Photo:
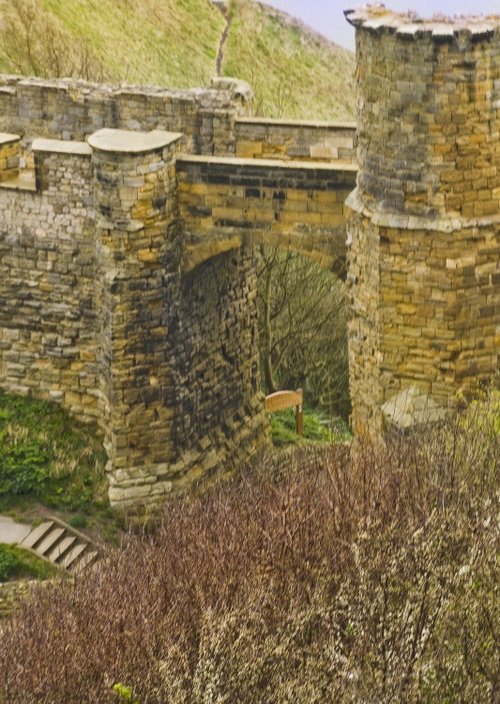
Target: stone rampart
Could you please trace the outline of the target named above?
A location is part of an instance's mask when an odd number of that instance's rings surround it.
[[[352,312],[350,328],[350,376],[356,429],[378,426],[381,405],[405,389],[415,386],[435,401],[445,404],[459,392],[466,393],[492,377],[499,368],[500,330],[500,101],[500,18],[487,20],[462,18],[455,21],[422,21],[408,15],[397,15],[377,5],[346,13],[357,29],[358,125],[359,174],[357,188],[347,201],[350,210],[348,262]]]
[[[344,201],[355,184],[357,168],[350,164],[333,164],[247,159],[234,159],[183,155],[177,161],[180,213],[185,240],[183,267],[187,270],[221,252],[239,247],[243,244],[262,244],[296,251],[312,259],[327,269],[343,270],[346,256]]]
[[[248,113],[251,105],[251,93],[247,84],[233,79],[214,79],[212,89],[172,90],[158,87],[110,86],[66,79],[52,80],[0,75],[0,131],[20,134],[25,145],[40,137],[68,140],[82,140],[103,127],[147,131],[158,129],[183,133],[184,147],[190,152],[204,154],[230,154],[235,152],[235,137],[234,122],[236,117]]]
[[[33,145],[39,184],[38,191],[3,187],[0,194],[0,387],[20,393],[41,396],[61,402],[78,418],[95,421],[99,414],[98,405],[99,392],[96,335],[98,327],[98,314],[95,295],[96,259],[94,227],[91,150],[86,143],[56,143],[37,139]]]
[[[0,80],[0,215],[0,387],[58,401],[80,419],[100,423],[109,457],[110,495],[113,505],[160,504],[165,496],[228,469],[268,442],[267,421],[258,382],[256,279],[252,243],[297,250],[331,269],[343,268],[348,217],[347,255],[352,317],[349,331],[351,392],[355,430],[379,428],[382,405],[411,386],[439,404],[490,379],[498,369],[500,341],[500,51],[500,21],[425,24],[375,6],[347,14],[357,27],[360,173],[352,162],[353,128],[247,119],[248,90],[232,79],[221,79],[210,89],[183,91],[108,87],[70,81],[53,82],[4,76]]]
[[[340,163],[356,163],[356,123],[305,122],[290,120],[249,117],[238,117],[235,124],[236,146],[236,156],[242,158],[270,159],[312,161],[326,161]]]

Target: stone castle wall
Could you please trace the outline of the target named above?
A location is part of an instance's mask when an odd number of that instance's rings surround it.
[[[249,117],[238,117],[235,124],[236,156],[242,158],[249,158],[312,161],[333,161],[337,163],[356,163],[356,124],[350,123],[303,122],[290,120]]]
[[[157,129],[183,133],[184,147],[188,152],[206,154],[230,154],[235,152],[235,118],[249,112],[251,104],[251,91],[245,83],[232,79],[214,79],[211,89],[173,90],[163,88],[126,86],[116,87],[66,79],[54,81],[16,76],[0,75],[0,132],[20,134],[26,144],[39,137],[69,140],[82,140],[103,127],[147,131]]]
[[[356,169],[352,166],[283,164],[188,154],[232,154],[236,148],[235,119],[247,110],[247,94],[239,82],[223,80],[211,90],[174,92],[161,90],[117,89],[81,83],[2,77],[0,89],[0,151],[0,386],[9,391],[58,401],[80,420],[99,423],[107,448],[111,503],[117,506],[161,503],[166,495],[228,469],[268,442],[268,422],[258,382],[256,276],[249,232],[257,224],[248,218],[259,212],[279,246],[295,237],[306,254],[326,257],[325,266],[344,256],[343,201],[354,184]],[[200,210],[216,203],[217,235],[231,244],[197,248],[206,237]],[[236,225],[227,215],[237,207],[240,220],[238,242],[233,242]]]
[[[95,294],[95,284],[97,264],[94,231],[91,150],[86,143],[63,143],[63,151],[41,140],[34,143],[39,181],[39,191],[1,188],[0,194],[0,387],[20,393],[39,395],[62,403],[78,418],[95,421],[99,414],[98,405],[99,390],[97,360],[97,345],[98,313]]]
[[[359,111],[358,146],[360,172],[352,162],[355,139],[351,127],[247,119],[249,93],[241,83],[222,78],[210,89],[183,91],[107,87],[72,82],[0,77],[0,291],[0,387],[58,401],[80,419],[100,423],[109,457],[110,497],[116,506],[161,503],[166,495],[227,469],[269,441],[262,395],[258,392],[255,270],[251,246],[254,242],[294,249],[333,269],[344,259],[346,239],[352,316],[349,331],[350,381],[355,430],[380,428],[382,404],[412,386],[439,404],[490,379],[499,368],[500,328],[500,23],[419,23],[376,6],[347,14],[357,29]]]
[[[346,14],[357,29],[358,81],[358,141],[359,173],[356,191],[349,197],[349,279],[351,287],[350,367],[355,427],[360,429],[379,424],[381,404],[412,385],[434,400],[444,404],[459,392],[467,392],[490,379],[499,368],[500,328],[500,108],[498,93],[500,82],[500,22],[458,20],[454,23],[416,21],[375,6]]]
[[[183,267],[187,270],[221,252],[236,248],[246,243],[260,244],[298,252],[315,261],[325,268],[343,271],[345,267],[345,200],[355,184],[357,169],[351,164],[315,163],[250,159],[234,159],[183,155],[177,162],[180,214],[185,241]]]
[[[182,232],[179,226],[175,160],[182,142],[182,134],[157,131],[146,133],[103,129],[84,142],[40,139],[33,141],[36,181],[25,188],[22,181],[8,182],[0,190],[0,386],[8,391],[58,401],[80,420],[100,424],[109,458],[110,499],[115,506],[161,503],[165,495],[227,469],[267,442],[267,421],[258,382],[256,278],[252,252],[241,249],[213,259],[184,277],[181,273]]]

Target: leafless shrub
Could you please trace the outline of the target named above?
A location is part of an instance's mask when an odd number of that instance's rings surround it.
[[[202,497],[169,503],[159,526],[151,535],[131,537],[122,548],[74,584],[65,581],[41,592],[5,626],[0,643],[0,699],[9,704],[101,704],[118,701],[111,685],[119,682],[129,687],[140,704],[238,702],[242,704],[335,701],[359,704],[461,702],[489,703],[498,701],[500,681],[499,546],[499,436],[478,411],[460,416],[437,430],[428,429],[410,438],[396,437],[385,443],[358,442],[348,458],[344,449],[304,450],[306,464],[317,468],[276,480],[264,466]]]
[[[104,78],[103,66],[92,51],[91,47],[80,37],[73,37],[63,30],[43,8],[43,4],[34,0],[0,0],[0,53],[11,71],[24,75],[30,75],[48,78],[71,77],[100,81]]]

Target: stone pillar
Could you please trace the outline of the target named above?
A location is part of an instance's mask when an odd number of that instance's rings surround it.
[[[411,387],[442,404],[490,379],[499,368],[500,314],[500,19],[473,18],[427,22],[409,15],[397,15],[381,6],[369,6],[345,14],[357,30],[358,146],[359,171],[357,188],[347,200],[351,211],[348,232],[352,317],[350,325],[350,369],[354,427],[358,430],[379,425],[381,405]]]
[[[102,415],[109,461],[110,499],[115,506],[159,503],[172,486],[167,478],[169,464],[176,458],[172,435],[173,391],[169,321],[178,284],[177,207],[174,158],[181,135],[162,131],[146,133],[104,129],[87,138],[93,152],[95,187],[97,258],[100,267],[97,298],[100,309],[101,327],[99,338],[103,404]]]

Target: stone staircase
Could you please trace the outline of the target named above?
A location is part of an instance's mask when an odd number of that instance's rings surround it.
[[[20,547],[30,550],[39,556],[63,569],[67,570],[73,573],[79,573],[97,560],[100,555],[99,549],[91,539],[63,522],[59,519],[51,517],[36,527],[19,543]]]

